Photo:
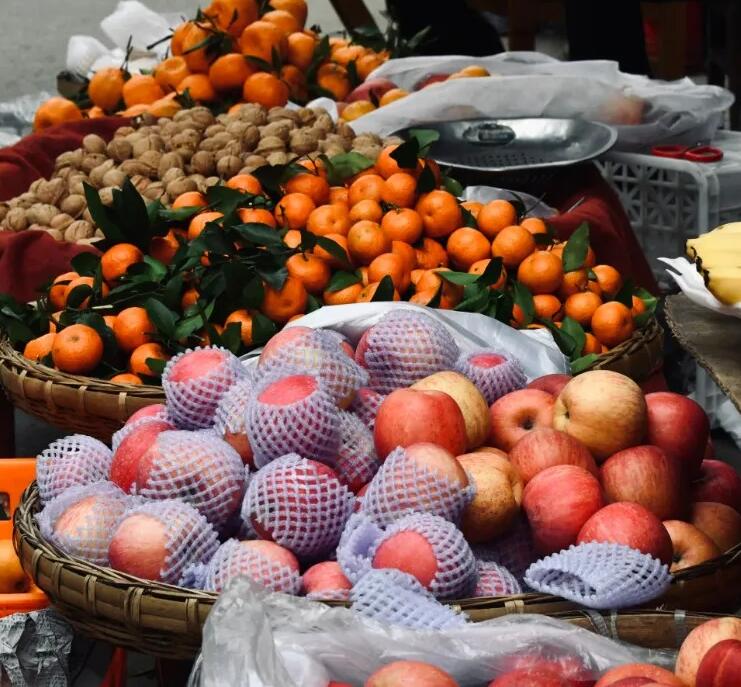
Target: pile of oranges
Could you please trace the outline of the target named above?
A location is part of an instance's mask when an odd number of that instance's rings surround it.
[[[224,109],[247,102],[259,103],[267,108],[285,105],[288,100],[303,103],[319,94],[341,101],[376,68],[390,57],[387,51],[377,52],[339,37],[321,39],[315,31],[305,28],[307,13],[306,0],[272,0],[268,6],[255,0],[215,0],[193,20],[185,22],[174,30],[170,42],[170,56],[159,63],[151,74],[130,74],[123,68],[112,67],[99,70],[90,79],[86,92],[92,105],[85,113],[72,101],[57,96],[40,105],[33,124],[35,130],[86,116],[93,118],[115,113],[130,117],[147,113],[157,117],[172,117],[187,100]]]

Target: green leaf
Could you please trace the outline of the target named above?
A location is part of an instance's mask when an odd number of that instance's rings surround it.
[[[271,63],[261,58],[251,55],[247,55],[247,60],[260,71],[268,72],[269,73],[273,71],[273,67]]]
[[[337,271],[332,276],[326,290],[331,293],[336,292],[355,284],[359,283],[363,280],[357,273],[344,271]]]
[[[563,266],[564,272],[576,270],[582,267],[586,258],[589,246],[589,226],[585,221],[574,231],[568,240],[563,251]]]
[[[259,277],[255,276],[245,284],[242,292],[242,296],[245,307],[251,309],[255,309],[260,307],[264,299],[264,287],[262,281]]]
[[[466,227],[477,228],[477,221],[472,212],[463,206],[459,206],[461,211],[463,219],[463,226]]]
[[[283,287],[288,276],[288,272],[285,266],[276,266],[270,269],[258,269],[257,271],[260,277],[272,288],[276,290],[281,290]]]
[[[300,174],[307,173],[307,169],[295,162],[279,165],[265,165],[256,169],[252,173],[260,182],[264,190],[275,200],[279,200],[283,196],[281,186],[292,177]]]
[[[207,189],[206,196],[210,207],[214,210],[222,213],[226,218],[233,214],[238,208],[250,205],[259,197],[252,194],[242,192],[236,189],[230,188],[222,184],[212,186]]]
[[[153,226],[157,221],[161,219],[161,214],[160,214],[164,207],[162,203],[159,199],[149,202],[146,206],[147,214],[150,227]]]
[[[307,305],[306,312],[309,313],[319,309],[323,307],[323,303],[315,296],[313,294],[309,294],[307,300]]]
[[[358,74],[356,60],[352,60],[347,64],[347,68],[348,78],[350,82],[351,88],[354,90],[362,81]]]
[[[100,256],[89,252],[82,252],[71,259],[70,263],[73,269],[81,276],[94,276],[100,263]]]
[[[632,298],[635,288],[632,278],[629,277],[625,279],[623,284],[612,300],[618,301],[630,309],[632,308]]]
[[[180,223],[189,220],[193,217],[201,212],[205,208],[198,206],[190,206],[174,209],[161,207],[159,210],[159,218],[169,222],[176,222]]]
[[[535,312],[533,297],[530,291],[524,285],[517,281],[514,281],[512,285],[513,291],[514,303],[519,306],[523,313],[524,321],[525,326],[529,325],[533,320]]]
[[[317,236],[316,239],[317,244],[326,251],[346,268],[348,269],[352,269],[350,261],[343,247],[333,240],[323,236]]]
[[[208,272],[202,279],[199,288],[199,293],[203,296],[209,299],[215,299],[222,295],[226,289],[226,278],[222,268],[216,268]]]
[[[425,165],[422,170],[417,180],[416,191],[419,194],[427,193],[435,189],[436,185],[436,179],[430,165]]]
[[[115,244],[126,242],[126,237],[123,232],[114,219],[109,208],[103,204],[96,189],[86,182],[82,182],[87,205],[95,225],[99,228],[110,242]]]
[[[390,153],[390,157],[395,160],[401,169],[412,170],[416,170],[417,165],[420,154],[420,150],[419,143],[416,138],[411,137],[403,143],[399,144],[396,149]]]
[[[301,236],[300,252],[308,252],[312,251],[317,244],[316,235],[311,232],[303,230],[300,230]]]
[[[589,269],[587,273],[588,279],[593,281],[597,281],[597,276],[595,272],[591,269]]]
[[[595,353],[591,353],[577,358],[570,363],[571,371],[571,375],[576,375],[584,371],[593,365],[600,357],[600,355]]]
[[[160,301],[153,298],[150,298],[143,304],[152,322],[158,331],[165,337],[173,340],[177,321],[177,315]]]
[[[476,283],[485,286],[491,286],[497,282],[501,276],[503,264],[501,257],[491,258],[487,266],[482,274],[478,276]]]
[[[184,281],[184,277],[182,273],[178,273],[166,283],[160,297],[163,303],[169,308],[173,310],[179,310]]]
[[[236,355],[239,351],[242,345],[241,334],[241,323],[237,322],[232,322],[226,326],[224,330],[220,335],[220,345],[226,348]]]
[[[240,224],[233,227],[244,239],[258,246],[284,246],[281,234],[267,224],[257,223],[248,223],[246,224]]]
[[[412,138],[417,141],[419,156],[423,157],[427,155],[431,146],[440,138],[439,132],[433,129],[423,129],[410,129],[408,135]]]
[[[192,334],[206,326],[213,312],[216,303],[213,300],[204,307],[197,307],[197,312],[182,319],[176,325],[173,338],[177,340],[185,339],[191,336]]]
[[[110,363],[116,361],[119,353],[119,348],[112,330],[105,323],[105,321],[100,314],[93,312],[84,312],[76,322],[89,326],[95,330],[101,338],[104,345],[104,360]]]
[[[514,298],[510,292],[506,291],[496,292],[496,299],[493,317],[498,320],[507,324],[511,322],[513,315]]]
[[[152,376],[156,377],[160,377],[164,371],[167,361],[157,358],[146,358],[145,363],[152,373]]]
[[[329,159],[328,173],[329,181],[332,185],[340,185],[347,179],[373,166],[374,162],[362,154],[355,152],[348,152],[336,155]]]
[[[268,341],[277,331],[277,328],[274,322],[258,311],[257,311],[252,314],[252,334],[253,344],[256,346],[262,345]]]
[[[562,322],[561,331],[569,335],[574,340],[574,347],[569,357],[579,357],[583,351],[586,341],[585,333],[581,325],[576,321],[569,317],[565,317]]]
[[[393,301],[395,288],[392,280],[389,275],[385,275],[380,281],[376,290],[370,302],[380,302]]]
[[[145,201],[128,178],[126,178],[120,190],[113,190],[114,205],[120,217],[119,221],[126,236],[127,240],[147,252],[152,235],[147,208]]]
[[[639,287],[635,289],[634,294],[640,298],[646,308],[646,313],[650,316],[655,313],[658,303],[658,298],[656,297],[644,288]],[[645,313],[641,313],[642,316]]]
[[[85,300],[89,298],[93,295],[93,290],[91,286],[84,284],[75,287],[68,295],[66,303],[66,307],[71,308],[80,308]]]
[[[555,342],[561,351],[567,358],[571,359],[576,356],[580,355],[581,349],[576,352],[577,344],[574,338],[562,329],[558,328],[551,320],[545,320],[541,320],[545,326],[550,330]]]
[[[462,184],[458,181],[452,177],[446,175],[442,175],[441,184],[444,189],[453,195],[458,198],[462,196],[464,190]],[[475,225],[466,225],[469,226],[476,226]]]
[[[453,284],[465,286],[477,283],[480,275],[471,274],[463,272],[457,272],[445,270],[439,270],[436,274],[442,279]]]
[[[164,264],[148,255],[144,255],[144,262],[148,266],[150,275],[152,281],[161,282],[163,278],[167,275],[167,268]]]
[[[475,284],[467,288],[466,296],[463,301],[456,306],[455,310],[459,311],[480,313],[485,311],[489,307],[491,291],[486,287]]]

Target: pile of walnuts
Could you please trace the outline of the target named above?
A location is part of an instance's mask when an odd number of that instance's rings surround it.
[[[144,198],[169,204],[181,193],[204,190],[239,173],[249,173],[266,164],[284,164],[300,157],[323,154],[329,157],[351,151],[358,152],[375,161],[384,145],[400,141],[395,138],[382,139],[374,134],[355,135],[350,125],[335,123],[324,109],[275,107],[268,110],[257,104],[245,104],[236,113],[215,115],[204,106],[180,111],[171,118],[158,118],[145,114],[131,126],[119,127],[110,143],[95,134],[86,135],[81,148],[61,154],[57,159],[51,180],[37,179],[26,193],[0,205],[0,231],[44,230],[59,240],[88,244],[103,235],[95,227],[84,197],[83,182],[97,188],[104,204],[111,201],[113,188],[119,188],[127,176]]]

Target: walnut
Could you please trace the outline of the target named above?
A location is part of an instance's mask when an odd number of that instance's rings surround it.
[[[86,208],[83,212],[82,216],[82,220],[86,221],[92,225],[94,224],[94,221],[90,212],[89,208]]]
[[[92,238],[87,238],[79,239],[76,241],[77,245],[92,245],[96,243],[99,239],[95,237],[90,237]]]
[[[109,157],[117,162],[122,162],[130,158],[133,153],[133,146],[129,141],[123,138],[115,138],[109,142],[106,150]]]
[[[215,118],[215,123],[225,126],[231,121],[231,117],[227,112],[219,114]]]
[[[5,217],[4,224],[10,231],[16,232],[25,230],[28,226],[28,221],[26,217],[26,210],[22,208],[17,207],[9,209]]]
[[[317,150],[319,146],[319,136],[313,131],[306,129],[297,129],[291,132],[289,146],[291,151],[299,155],[303,155]]]
[[[82,213],[86,206],[86,200],[83,195],[75,194],[71,194],[61,201],[59,208],[60,207],[61,212],[75,218],[76,218]]]
[[[103,205],[110,206],[113,201],[113,194],[114,188],[110,187],[105,187],[100,189],[98,193],[101,201]]]
[[[107,184],[103,184],[103,177],[107,172],[115,167],[115,161],[109,159],[99,165],[90,172],[90,182],[97,188],[101,188]]]
[[[140,160],[130,159],[131,160],[126,160],[119,165],[119,170],[129,177],[133,177],[134,175],[149,176],[155,171],[150,166]]]
[[[326,147],[322,148],[322,152],[330,158],[347,152],[344,147],[335,143],[329,143]]]
[[[210,110],[202,105],[191,109],[190,114],[191,119],[195,125],[204,129],[214,122],[214,117]]]
[[[21,207],[29,208],[33,205],[38,203],[36,196],[31,193],[27,192],[18,196],[18,200]]]
[[[351,139],[355,139],[355,132],[349,124],[345,123],[341,123],[337,125],[335,130],[337,134],[344,138]]]
[[[196,183],[198,192],[204,193],[206,189],[206,183],[205,185],[206,176],[199,174],[191,174],[189,178]]]
[[[105,236],[103,232],[100,228],[96,228],[94,233],[94,237],[99,238],[104,238]]]
[[[131,177],[131,181],[137,191],[141,194],[149,185],[152,181],[147,177],[139,174],[136,174]]]
[[[268,136],[261,139],[254,152],[261,155],[266,155],[275,152],[285,152],[286,148],[284,141],[278,137],[272,136]]]
[[[383,146],[367,143],[360,146],[353,147],[352,151],[360,154],[364,156],[373,161],[377,159],[381,152]]]
[[[82,171],[89,175],[93,169],[107,160],[106,156],[102,154],[92,154],[88,153],[83,159],[82,163],[80,167]]]
[[[267,114],[267,122],[275,122],[281,120],[289,120],[295,124],[300,120],[297,111],[289,109],[285,107],[271,107]]]
[[[257,126],[248,124],[241,134],[240,139],[243,152],[248,152],[254,150],[261,138],[259,130]]]
[[[116,168],[112,168],[105,173],[102,179],[102,186],[122,187],[127,177],[125,173]]]
[[[330,149],[335,150],[339,149],[340,153],[347,152],[350,148],[350,142],[336,134],[327,134],[326,138],[318,142],[318,150],[325,153]],[[311,132],[315,134],[317,132]]]
[[[185,110],[178,110],[173,117],[174,122],[181,122],[186,121],[190,124],[192,124],[191,111],[190,109]]]
[[[289,155],[285,152],[279,151],[269,153],[266,157],[268,164],[273,165],[287,164],[290,160]]]
[[[199,143],[198,147],[198,151],[204,151],[212,153],[216,151],[221,147],[220,143],[213,138],[205,138]]]
[[[75,195],[79,195],[84,196],[84,183],[89,181],[86,175],[81,175],[71,178],[68,182],[68,189],[70,194]]]
[[[169,169],[163,174],[160,174],[160,180],[166,185],[172,181],[181,178],[185,177],[184,169],[173,167]]]
[[[198,190],[198,184],[190,178],[183,177],[169,182],[165,186],[167,194],[171,200],[173,200],[183,193],[190,192]]]
[[[215,155],[211,152],[206,150],[200,150],[192,156],[190,163],[191,170],[196,173],[207,175],[212,174],[216,167]]]
[[[327,133],[332,131],[335,129],[335,125],[331,117],[328,113],[324,112],[322,114],[318,114],[315,121],[313,125],[314,128],[319,129]]]
[[[252,173],[254,170],[259,168],[268,164],[266,158],[260,155],[250,155],[244,160],[243,167],[240,173]]]
[[[57,230],[62,231],[68,227],[75,220],[70,216],[64,213],[60,213],[53,217],[50,223],[50,227]]]
[[[216,157],[219,158],[225,155],[233,155],[237,156],[241,155],[242,151],[241,143],[237,140],[231,140],[217,152]]]
[[[37,191],[40,185],[46,181],[43,177],[41,178],[35,179],[30,185],[28,188],[28,192],[31,193],[36,194]]]
[[[284,120],[282,121],[278,121],[259,127],[259,131],[262,138],[277,137],[283,141],[288,143],[292,128],[289,123]]]
[[[210,187],[219,185],[221,183],[221,179],[217,176],[211,176],[206,178],[204,184],[206,188],[210,188]]]
[[[394,145],[400,145],[405,141],[401,137],[397,136],[388,136],[383,139],[382,143],[383,147]]]
[[[134,128],[130,126],[124,126],[117,129],[114,135],[114,138],[122,138],[136,132]]]
[[[358,144],[362,144],[366,142],[373,144],[379,145],[383,144],[382,143],[381,137],[373,133],[363,133],[358,135],[354,139],[353,144],[354,148]]]
[[[237,119],[235,120],[230,120],[225,129],[232,137],[240,140],[244,132],[250,125],[246,122]],[[208,135],[208,129],[207,132]]]
[[[102,154],[106,152],[106,143],[104,139],[98,135],[94,134],[87,134],[82,141],[82,146],[85,151],[89,153]]]
[[[168,152],[161,155],[158,166],[158,176],[162,179],[170,169],[178,169],[182,170],[184,164],[182,158],[178,153],[172,152]]]
[[[56,205],[66,193],[66,185],[64,179],[53,179],[48,181],[44,180],[38,186],[35,191],[36,197],[41,202]]]
[[[65,167],[58,170],[53,173],[52,179],[60,179],[66,182],[68,178],[76,172],[72,167]]]
[[[202,139],[199,133],[193,129],[186,129],[173,136],[171,143],[174,149],[175,148],[185,145],[196,147]]]
[[[218,123],[211,125],[205,129],[204,134],[206,137],[210,137],[214,136],[219,133],[223,132],[227,130],[223,124]]]
[[[141,138],[133,143],[132,152],[133,156],[137,158],[141,158],[145,152],[152,151],[156,151],[161,152],[164,148],[164,141],[159,135],[148,135]]]
[[[154,177],[157,175],[162,156],[161,151],[149,150],[141,154],[138,158],[139,162],[147,165],[151,170],[150,175]]]
[[[84,156],[84,152],[81,148],[75,150],[64,152],[57,157],[54,168],[59,169],[63,167],[69,166],[77,168],[81,165]]]
[[[297,122],[300,126],[304,126],[311,125],[315,122],[317,116],[315,111],[311,108],[304,107],[296,110]]]
[[[184,164],[188,162],[196,151],[196,145],[180,145],[174,148],[173,151],[179,154],[184,161]]]
[[[227,155],[218,160],[217,165],[217,172],[221,178],[229,178],[237,174],[243,165],[241,158],[233,155]]]
[[[152,182],[144,191],[142,195],[146,198],[150,200],[156,200],[162,197],[165,193],[165,188],[163,182]]]
[[[251,103],[242,106],[238,112],[239,119],[258,126],[267,123],[267,111],[261,106],[255,103]]]
[[[58,208],[49,204],[38,203],[33,205],[25,211],[27,221],[31,224],[35,223],[45,226],[50,226],[52,220],[59,212]]]
[[[94,231],[93,223],[83,220],[78,220],[71,223],[64,231],[64,239],[69,242],[76,242],[82,239],[92,238]]]
[[[2,222],[5,218],[10,209],[7,203],[0,202],[0,222]]]
[[[208,140],[212,141],[217,144],[217,149],[220,149],[233,140],[233,136],[226,131],[223,131],[208,139]]]
[[[57,241],[64,241],[64,235],[63,230],[58,229],[54,228],[44,228],[45,231]],[[37,227],[40,228],[42,227]]]
[[[149,112],[145,112],[140,115],[140,121],[147,125],[153,125],[157,122],[157,117]]]

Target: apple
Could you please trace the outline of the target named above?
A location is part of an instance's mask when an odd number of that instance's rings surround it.
[[[375,445],[378,456],[383,460],[397,446],[405,447],[417,443],[432,443],[443,447],[455,456],[465,453],[467,441],[465,421],[458,405],[454,399],[445,392],[434,390],[397,389],[385,397],[378,410],[374,430]]]
[[[424,378],[413,384],[410,388],[417,390],[427,390],[442,391],[452,397],[459,407],[464,419],[466,430],[467,443],[466,450],[472,450],[482,445],[489,435],[490,427],[489,409],[485,399],[476,386],[466,376],[454,371],[442,371]]]
[[[642,679],[646,680],[646,685],[660,684],[670,687],[686,687],[686,685],[670,671],[660,667],[645,663],[633,663],[619,666],[608,670],[597,682],[594,687],[633,687],[626,683],[626,686],[622,685],[624,680],[633,679]]]
[[[709,420],[704,410],[699,404],[683,395],[670,392],[656,392],[645,395],[648,419],[647,434],[647,443],[659,447],[668,455],[679,460],[689,478],[694,479],[699,473],[710,431]]]
[[[577,538],[577,544],[593,541],[623,544],[656,558],[667,565],[671,565],[673,554],[672,540],[662,522],[651,512],[637,503],[622,502],[608,505],[598,511],[582,526]]]
[[[705,501],[723,503],[741,512],[741,478],[733,467],[722,461],[713,459],[706,459],[701,462],[699,479],[691,484],[691,501]]]
[[[675,673],[682,682],[689,687],[695,687],[698,670],[703,658],[714,645],[728,639],[741,640],[741,618],[731,617],[724,617],[710,620],[695,628],[687,635],[680,648],[675,667]]]
[[[599,463],[620,450],[640,444],[646,433],[646,403],[639,386],[627,376],[607,370],[597,370],[584,373],[572,379],[564,388],[555,402],[553,424],[556,429],[564,431],[582,442]]]
[[[538,671],[526,669],[518,669],[502,675],[490,683],[487,687],[571,687],[571,683],[562,677],[558,673],[551,671]]]
[[[549,650],[548,645],[542,645],[536,650],[509,656],[502,661],[502,669],[506,671],[517,670],[524,670],[543,674],[554,673],[564,679],[569,687],[590,687],[594,684],[593,673],[592,669],[585,664],[582,658],[572,654],[563,654],[563,649],[559,648],[554,651]]]
[[[725,504],[710,502],[697,502],[692,505],[690,520],[692,524],[712,539],[721,552],[726,552],[741,541],[741,515],[736,510]]]
[[[699,666],[696,677],[696,687],[736,687],[741,679],[741,642],[737,639],[726,639],[712,646],[702,659]]]
[[[525,388],[542,390],[556,397],[560,394],[563,389],[572,379],[572,375],[556,373],[542,376],[535,379],[525,386]]]
[[[721,551],[709,536],[690,523],[678,520],[667,520],[663,523],[671,538],[673,549],[673,563],[670,569],[673,573],[715,558],[721,555]]]
[[[413,90],[417,91],[427,87],[433,84],[445,81],[449,78],[449,74],[438,73],[434,73],[426,76],[421,79],[414,85]]]
[[[604,506],[604,502],[600,485],[596,478],[583,468],[572,465],[558,465],[547,469],[539,473],[527,484],[523,493],[523,506],[532,530],[533,538],[537,550],[542,554],[548,554],[565,549],[576,542],[580,530],[590,517]]]
[[[616,453],[603,463],[600,469],[600,476],[607,501],[611,503],[623,501],[635,502],[645,507],[662,520],[682,517],[687,507],[685,480],[680,464],[665,454],[661,449],[651,446],[636,446]]]
[[[458,683],[445,671],[430,664],[422,662],[407,660],[400,660],[386,665],[373,673],[365,683],[365,687],[458,687]]]
[[[511,392],[500,398],[491,405],[490,410],[491,427],[489,441],[493,446],[507,452],[526,434],[535,428],[552,426],[553,416],[554,397],[548,393],[537,389],[522,389]]]
[[[345,101],[348,103],[361,100],[365,100],[377,103],[384,94],[390,90],[397,88],[396,84],[388,79],[382,78],[376,78],[365,81],[358,86],[346,97]]]
[[[597,477],[599,473],[595,461],[584,445],[566,433],[547,427],[534,429],[523,436],[512,448],[509,454],[509,460],[518,470],[525,484],[541,471],[555,465],[570,464],[580,466]]]

